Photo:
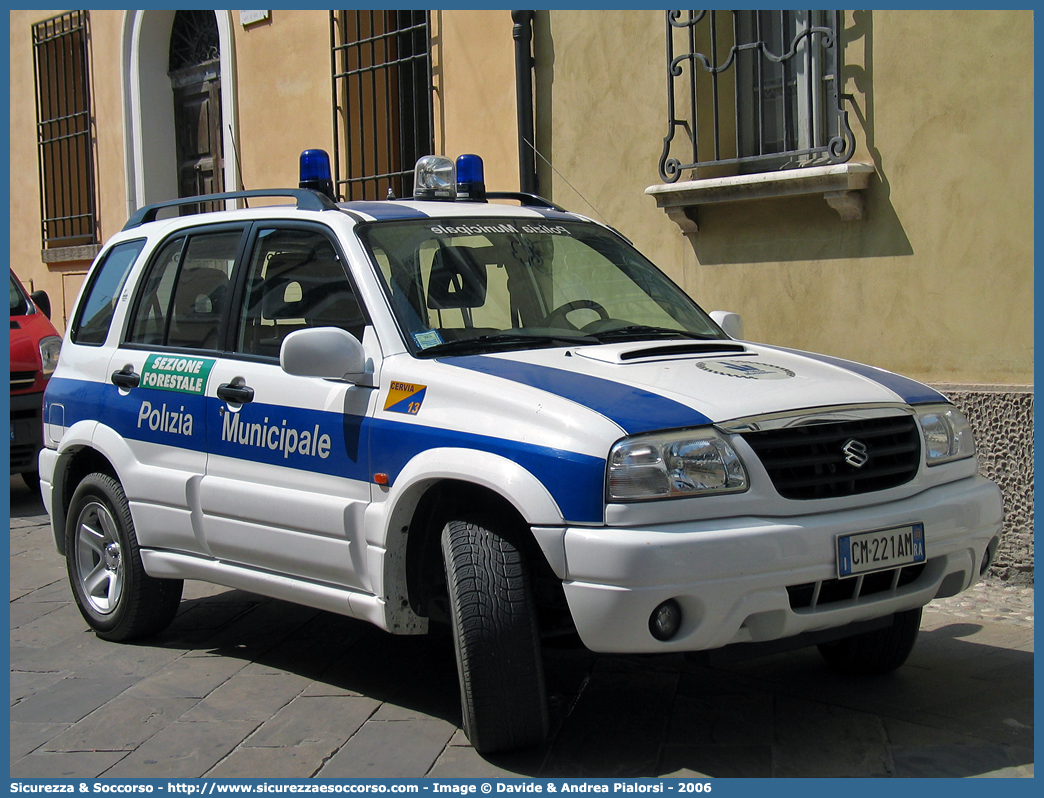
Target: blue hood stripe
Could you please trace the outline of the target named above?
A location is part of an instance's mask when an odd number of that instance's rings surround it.
[[[344,209],[368,215],[379,221],[410,219],[419,219],[430,218],[428,215],[411,206],[388,201],[376,202],[354,201],[343,205]]]
[[[598,412],[618,425],[630,435],[664,429],[708,425],[712,423],[708,417],[685,405],[657,394],[609,380],[550,367],[479,355],[438,359],[442,363],[498,377],[529,386],[575,402]]]
[[[906,377],[871,366],[830,356],[779,347],[772,347],[780,350],[825,363],[847,370],[872,380],[897,394],[906,402],[911,405],[949,402],[945,396],[931,388]]]

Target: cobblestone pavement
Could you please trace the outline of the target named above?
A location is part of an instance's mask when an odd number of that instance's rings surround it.
[[[834,675],[810,649],[710,666],[686,657],[602,657],[551,650],[545,656],[553,732],[544,747],[510,755],[480,757],[461,732],[453,649],[444,637],[395,637],[350,619],[203,583],[188,583],[179,616],[167,632],[143,644],[108,644],[89,633],[70,598],[62,559],[56,554],[39,500],[11,480],[11,655],[10,764],[12,777],[545,777],[711,776],[716,777],[1033,776],[1033,589],[986,583],[956,597],[928,605],[917,647],[906,666],[890,676],[858,679]]]

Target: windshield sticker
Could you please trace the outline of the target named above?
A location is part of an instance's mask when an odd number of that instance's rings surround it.
[[[463,224],[457,225],[437,225],[430,228],[432,233],[438,235],[477,235],[489,233],[514,233],[516,234],[520,231],[512,224],[504,223],[493,225]]]
[[[423,403],[426,390],[426,386],[392,381],[390,385],[390,389],[384,405],[384,411],[414,415],[418,414]]]
[[[204,393],[208,377],[215,361],[212,359],[175,356],[149,355],[142,370],[140,383],[142,387],[199,395]]]
[[[426,349],[443,343],[441,336],[437,330],[432,329],[427,331],[413,333],[414,340],[421,349]]]
[[[454,225],[437,225],[430,228],[431,232],[436,235],[473,235],[507,233],[520,233],[554,235],[573,235],[568,228],[561,225],[555,226],[539,223],[525,224],[518,227],[508,223],[492,225],[466,224]]]
[[[537,224],[533,225],[522,225],[522,232],[533,234],[564,235],[572,235],[568,228],[564,226],[551,226],[543,224]]]
[[[779,366],[760,362],[748,361],[718,360],[697,362],[697,367],[702,370],[721,375],[749,379],[770,380],[791,378],[796,376],[795,372]]]

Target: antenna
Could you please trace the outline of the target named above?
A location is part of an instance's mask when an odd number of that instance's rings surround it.
[[[574,186],[567,179],[529,140],[523,137],[523,141],[532,148],[535,153],[565,182],[602,221],[605,225],[609,226],[608,222],[595,206]]]
[[[237,167],[237,172],[239,179],[239,191],[246,191],[242,175],[242,168],[237,144],[231,123],[229,123],[228,128],[233,147],[234,154]],[[244,207],[249,208],[249,204],[248,199],[244,198]]]

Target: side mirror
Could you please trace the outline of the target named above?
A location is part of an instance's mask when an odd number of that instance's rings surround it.
[[[744,340],[743,320],[739,314],[727,311],[712,311],[709,316],[721,327],[723,331],[733,339]]]
[[[49,298],[45,290],[39,290],[31,293],[31,299],[41,312],[49,319],[51,319],[51,306]]]
[[[295,331],[283,340],[280,350],[280,364],[284,372],[292,375],[344,380],[357,384],[372,385],[372,375],[365,371],[366,360],[364,349],[359,340],[345,330],[332,327],[319,327]]]

